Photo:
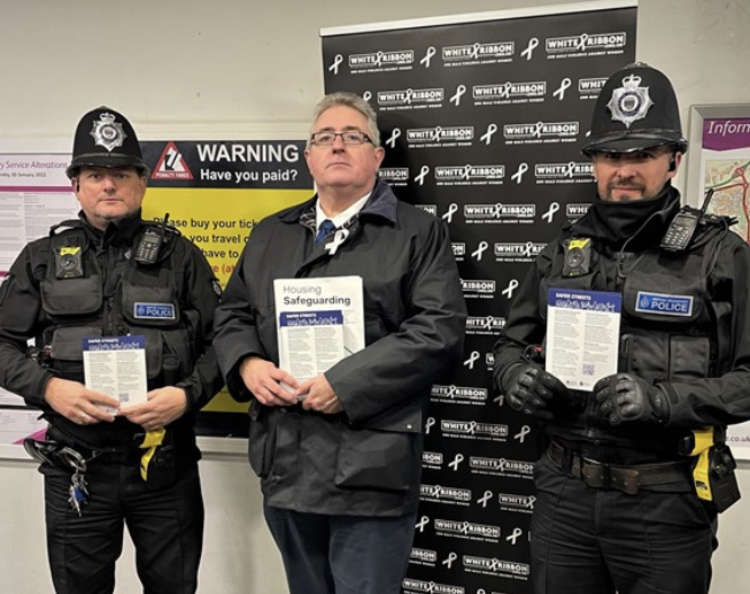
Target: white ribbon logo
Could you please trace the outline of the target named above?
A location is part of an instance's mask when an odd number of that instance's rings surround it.
[[[339,246],[345,242],[349,235],[349,230],[345,228],[341,228],[336,230],[332,240],[324,245],[324,248],[328,251],[330,256],[334,255],[338,249]]]
[[[549,209],[541,216],[548,224],[552,222],[555,213],[557,213],[560,209],[560,204],[557,202],[552,202],[549,207]]]
[[[386,140],[386,144],[390,146],[391,148],[395,148],[395,144],[397,139],[401,136],[401,129],[399,128],[394,128],[391,133],[390,137]]]
[[[425,178],[428,173],[429,173],[430,169],[428,165],[422,165],[420,169],[420,173],[414,178],[414,181],[418,183],[421,187],[424,183]]]
[[[419,530],[420,533],[423,533],[425,528],[429,523],[430,520],[428,516],[421,516],[420,520],[418,522],[415,526],[415,530]]]
[[[527,47],[521,52],[521,56],[526,58],[528,62],[532,59],[532,55],[534,50],[539,46],[539,40],[536,36],[529,39]]]
[[[464,459],[464,455],[461,453],[457,453],[454,458],[448,465],[453,471],[457,471],[460,464]]]
[[[436,420],[434,417],[428,417],[425,422],[425,434],[428,435],[430,434],[431,427],[435,426]]]
[[[486,508],[488,503],[492,497],[494,493],[490,490],[485,490],[483,495],[477,500],[477,503],[482,505],[483,508]]]
[[[511,175],[511,179],[517,184],[521,184],[524,174],[528,171],[529,167],[526,162],[521,162],[518,167],[515,173]]]
[[[435,56],[436,52],[436,48],[433,46],[429,46],[426,51],[425,56],[420,60],[420,64],[424,65],[425,68],[429,68],[431,63],[431,59]]]
[[[518,440],[522,445],[525,441],[525,437],[529,435],[531,431],[531,427],[528,425],[523,425],[518,433],[514,435],[514,439]]]
[[[477,249],[470,254],[478,261],[482,260],[483,253],[488,249],[489,245],[487,241],[481,241],[478,245]]]
[[[558,98],[558,100],[562,101],[564,99],[565,91],[570,87],[572,83],[571,79],[566,77],[562,80],[558,89],[553,92],[553,95]]]
[[[508,299],[511,299],[515,290],[519,285],[519,281],[516,279],[511,279],[509,283],[506,288],[502,290],[502,294],[507,296]]]
[[[334,75],[337,75],[339,70],[339,66],[342,64],[343,60],[343,55],[339,54],[338,53],[335,57],[333,62],[328,68],[329,71],[333,72]]]
[[[567,165],[563,173],[564,176],[568,178],[572,179],[575,171],[576,163],[572,161],[567,164]]]
[[[480,357],[480,352],[475,350],[471,352],[469,358],[464,361],[463,364],[465,366],[470,370],[474,370],[474,365]]]
[[[458,204],[454,202],[450,204],[447,211],[442,215],[442,219],[446,221],[448,224],[452,223],[453,216],[458,210]]]
[[[369,103],[370,99],[372,98],[372,94],[371,91],[367,90],[365,90],[362,95],[363,99],[367,102]]]
[[[457,560],[458,556],[455,552],[450,552],[448,556],[445,560],[442,561],[442,565],[445,565],[448,569],[452,569],[452,564]]]
[[[480,141],[484,142],[487,146],[490,144],[495,133],[497,132],[498,128],[497,124],[493,123],[490,123],[487,128],[486,132],[480,137]]]
[[[516,527],[511,534],[506,537],[505,540],[509,542],[513,545],[515,546],[519,537],[524,533],[520,527]]]
[[[586,33],[582,33],[579,38],[576,44],[576,50],[579,51],[584,51],[586,48],[587,41],[589,37],[590,36]]]
[[[459,107],[462,96],[466,93],[467,87],[463,84],[459,84],[456,89],[455,94],[450,98],[450,102],[455,104],[455,106]]]

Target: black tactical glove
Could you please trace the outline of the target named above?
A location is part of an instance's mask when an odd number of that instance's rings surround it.
[[[643,379],[635,375],[627,373],[620,373],[608,376],[598,381],[593,390],[598,406],[598,416],[612,425],[618,425],[623,422],[662,423],[669,418],[669,404],[666,394],[660,387],[648,383]]]
[[[515,410],[541,418],[548,421],[553,418],[553,412],[549,410],[553,399],[557,397],[570,399],[569,391],[561,381],[538,365],[531,363],[522,363],[510,368],[502,377],[502,387],[509,406]]]

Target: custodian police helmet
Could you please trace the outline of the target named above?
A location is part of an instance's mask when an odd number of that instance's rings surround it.
[[[599,152],[610,152],[625,153],[638,151],[661,145],[672,145],[677,152],[686,152],[688,142],[682,135],[677,98],[669,79],[660,71],[642,62],[636,62],[616,72],[609,77],[597,99],[593,113],[591,129],[587,134],[582,151],[587,156]]]
[[[84,115],[77,126],[73,147],[73,158],[66,172],[69,178],[75,177],[82,167],[133,167],[143,175],[148,175],[148,168],[143,160],[139,143],[133,127],[123,115],[112,109],[102,106],[91,111]]]

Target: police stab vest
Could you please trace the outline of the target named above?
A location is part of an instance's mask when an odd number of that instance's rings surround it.
[[[686,252],[671,254],[655,248],[627,256],[618,266],[615,254],[607,255],[603,248],[593,243],[589,253],[590,263],[572,272],[565,258],[571,242],[575,248],[583,238],[564,239],[553,258],[551,269],[539,285],[540,316],[546,320],[548,288],[608,291],[619,290],[622,295],[622,312],[620,334],[618,372],[633,372],[650,383],[698,378],[713,377],[727,370],[719,368],[729,360],[731,315],[729,296],[724,300],[709,287],[709,280],[718,252],[718,245],[724,235],[725,227],[708,224],[694,240]],[[571,428],[569,437],[601,438],[621,445],[673,454],[680,433],[661,427],[609,427],[595,421],[593,402],[589,402],[585,412],[572,412],[561,415],[561,434]],[[581,261],[581,255],[577,254],[573,263]]]
[[[131,258],[112,269],[103,265],[80,222],[74,221],[64,223],[70,228],[50,236],[50,254],[45,276],[40,283],[41,305],[48,322],[35,342],[42,351],[42,361],[61,377],[82,381],[83,375],[82,358],[83,338],[125,335],[144,335],[146,340],[146,361],[149,389],[175,383],[191,373],[198,325],[197,312],[182,309],[179,299],[180,284],[170,257],[174,247],[174,238],[163,247],[157,262],[150,266],[139,265]],[[105,294],[105,286],[116,287],[111,295]]]

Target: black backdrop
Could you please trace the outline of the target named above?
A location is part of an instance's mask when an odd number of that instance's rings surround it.
[[[322,31],[325,92],[344,90],[360,94],[377,110],[386,156],[380,175],[394,186],[398,197],[443,218],[448,223],[469,311],[465,357],[448,384],[433,386],[431,408],[425,423],[426,449],[423,459],[422,497],[408,573],[402,584],[404,593],[465,594],[517,594],[529,592],[529,522],[535,500],[532,479],[533,462],[538,454],[538,430],[527,419],[516,414],[489,390],[493,343],[504,324],[510,301],[532,258],[554,237],[563,223],[585,213],[594,191],[589,163],[579,154],[595,99],[608,74],[634,60],[636,8],[619,3],[617,8],[574,12],[563,6],[531,10],[526,17],[515,11],[470,20],[459,17],[447,24],[410,22],[349,31],[336,29]]]

